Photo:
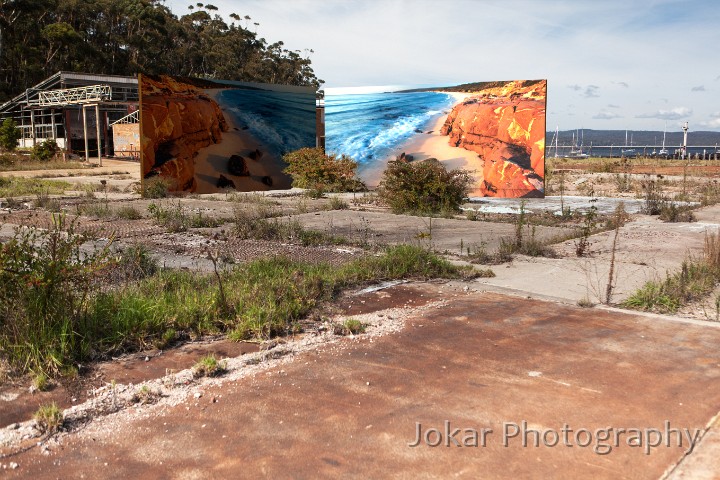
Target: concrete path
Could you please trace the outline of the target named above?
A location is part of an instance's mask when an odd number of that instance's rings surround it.
[[[36,448],[11,458],[20,468],[3,472],[7,478],[480,478],[658,478],[667,472],[678,471],[702,449],[691,452],[685,428],[696,443],[720,408],[720,328],[712,324],[695,324],[470,291],[460,285],[419,285],[403,288],[403,298],[419,303],[446,298],[446,304],[412,314],[401,331],[378,338],[357,337],[295,356],[294,360],[249,377],[203,389],[203,395],[175,406],[161,404],[146,408],[144,415],[115,414],[66,437],[46,455]],[[395,288],[367,294],[345,308],[352,315],[387,307],[398,294]],[[698,460],[707,471],[718,473],[717,456]],[[478,446],[456,446],[445,432],[462,429],[453,439],[472,445],[475,431]],[[413,448],[419,423],[422,437],[440,446],[429,446],[424,440]],[[541,432],[537,448],[533,431]]]

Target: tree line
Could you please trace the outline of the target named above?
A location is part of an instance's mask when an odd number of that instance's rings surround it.
[[[200,3],[189,5],[187,15],[176,16],[161,0],[0,0],[0,102],[5,101],[60,70],[102,74],[125,75],[145,73],[311,86],[319,87],[322,82],[314,73],[309,56],[312,50],[287,50],[282,41],[270,43],[255,32],[258,25],[250,16],[232,13],[226,22],[219,14],[216,6]]]

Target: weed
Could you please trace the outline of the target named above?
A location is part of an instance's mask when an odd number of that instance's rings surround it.
[[[349,206],[347,202],[341,198],[337,197],[330,197],[329,209],[332,210],[344,210],[349,208]]]
[[[674,313],[683,305],[693,300],[704,296],[711,292],[720,280],[720,241],[717,233],[713,234],[706,234],[703,257],[699,259],[690,258],[684,261],[679,272],[672,274],[667,274],[665,280],[649,281],[622,304],[629,308],[657,311],[663,313]]]
[[[143,198],[150,198],[154,199],[165,198],[169,195],[170,189],[172,185],[172,181],[159,176],[154,176],[143,181],[140,192]]]
[[[188,215],[184,210],[179,200],[177,203],[167,208],[160,204],[150,203],[148,206],[148,211],[158,224],[168,229],[168,231],[173,233],[185,231],[191,228],[210,228],[218,226],[220,223],[217,219],[207,216],[203,216],[201,210],[192,215]]]
[[[138,220],[143,218],[142,213],[135,207],[130,205],[126,205],[119,208],[115,210],[114,214],[117,218],[121,219],[130,220]]]
[[[587,254],[590,246],[590,237],[594,232],[597,225],[596,219],[597,215],[597,208],[594,203],[598,200],[594,197],[589,201],[593,202],[592,205],[584,215],[582,224],[580,228],[579,237],[575,242],[576,256],[581,257]]]
[[[58,431],[62,426],[64,422],[64,416],[62,410],[53,402],[52,404],[40,406],[38,410],[35,413],[33,417],[40,432],[46,434],[52,434]]]
[[[697,220],[690,205],[679,205],[675,202],[666,202],[662,204],[659,216],[660,219],[666,222],[674,223],[679,222],[693,222]]]
[[[193,367],[193,373],[195,377],[212,377],[221,375],[227,371],[227,361],[218,361],[214,354],[209,354],[198,360]]]
[[[57,199],[50,197],[47,192],[42,192],[37,194],[35,199],[32,204],[34,208],[41,208],[56,213],[61,211],[61,207],[60,203]]]
[[[356,319],[352,318],[348,318],[341,324],[335,325],[334,330],[335,335],[356,335],[361,334],[366,332],[367,326],[366,324]]]
[[[582,299],[578,300],[577,304],[579,307],[586,308],[591,308],[595,306],[595,304],[587,297],[583,297]]]
[[[141,405],[145,405],[155,403],[160,395],[158,392],[154,391],[147,385],[143,385],[137,390],[133,396],[132,401]]]
[[[496,275],[492,269],[488,268],[484,269],[479,269],[475,270],[476,274],[477,274],[477,278],[492,278],[496,277]]]
[[[660,215],[666,202],[661,182],[662,176],[658,175],[656,179],[647,178],[640,184],[644,193],[644,200],[643,213],[650,215]]]
[[[52,385],[48,376],[43,372],[38,372],[33,375],[32,384],[34,390],[43,392],[49,390]]]

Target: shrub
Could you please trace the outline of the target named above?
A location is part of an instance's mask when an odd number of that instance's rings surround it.
[[[455,212],[459,211],[459,207],[468,194],[472,179],[468,171],[459,169],[448,171],[439,161],[426,161],[411,163],[395,160],[389,162],[380,184],[379,193],[382,200],[389,205],[394,213],[434,214]]]
[[[35,160],[46,162],[54,158],[58,152],[59,148],[55,140],[47,139],[41,143],[37,144],[33,147],[31,156]]]
[[[11,118],[6,118],[0,127],[0,148],[7,151],[13,151],[18,146],[19,140],[21,137],[21,131],[17,127],[17,125]]]
[[[330,192],[363,191],[368,190],[362,181],[356,178],[357,163],[351,158],[345,155],[338,156],[325,154],[322,148],[303,148],[287,154],[282,158],[289,165],[284,171],[293,177],[293,187],[312,189],[319,192]]]
[[[12,366],[21,372],[32,370],[36,372],[57,373],[71,360],[80,356],[81,352],[91,348],[85,333],[88,329],[83,320],[87,305],[86,300],[92,291],[96,276],[109,263],[108,248],[89,253],[81,251],[81,246],[88,238],[74,233],[73,223],[65,224],[64,215],[53,215],[53,228],[47,231],[33,228],[18,230],[12,239],[0,247],[0,313],[0,350]]]

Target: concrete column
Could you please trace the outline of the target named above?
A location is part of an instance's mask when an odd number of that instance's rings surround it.
[[[87,118],[86,109],[84,105],[81,105],[82,110],[83,124],[83,130],[85,150],[85,161],[88,162],[89,160],[89,150],[87,130]]]

